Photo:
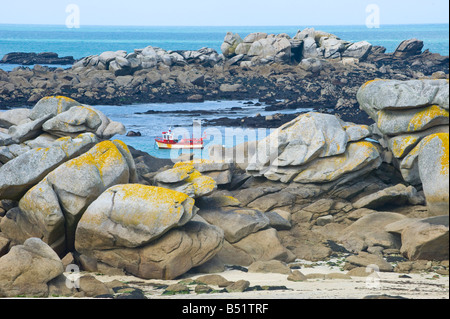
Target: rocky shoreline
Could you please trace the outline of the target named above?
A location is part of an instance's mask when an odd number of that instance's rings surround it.
[[[366,42],[350,43],[333,35],[310,28],[300,31],[293,38],[286,34],[272,35],[253,33],[242,39],[238,34],[228,33],[225,37],[221,52],[206,48],[195,51],[167,51],[151,46],[128,53],[124,51],[106,52],[96,56],[89,56],[78,61],[69,69],[55,69],[37,66],[33,69],[19,68],[9,72],[0,71],[0,108],[31,106],[45,96],[54,95],[63,95],[89,105],[104,104],[118,105],[138,103],[150,103],[201,102],[207,100],[247,100],[258,99],[279,110],[309,107],[316,109],[331,109],[344,120],[362,124],[372,124],[373,120],[360,110],[355,95],[360,86],[374,78],[404,80],[426,78],[448,78],[449,57],[423,50],[423,41],[412,39],[403,41],[393,53],[385,53],[386,49]]]
[[[449,164],[448,159],[449,91],[448,80],[374,80],[361,85],[355,97],[361,108],[376,123],[369,126],[344,121],[335,115],[316,112],[301,114],[258,142],[246,143],[225,150],[220,144],[210,148],[210,160],[185,158],[158,160],[113,138],[117,134],[125,134],[126,127],[109,119],[95,108],[66,97],[54,96],[42,98],[32,109],[13,109],[0,114],[0,296],[135,298],[176,297],[180,294],[239,294],[244,298],[253,292],[269,291],[275,295],[302,298],[302,287],[271,284],[267,286],[245,274],[263,273],[266,279],[281,275],[288,282],[307,283],[314,291],[330,280],[348,281],[350,290],[359,282],[356,278],[396,273],[413,278],[412,274],[428,272],[441,283],[435,289],[436,296],[448,295],[449,221]],[[312,262],[338,266],[339,270],[310,273],[307,265]],[[100,275],[138,278],[133,283],[101,280]],[[80,287],[66,284],[72,282],[70,269],[80,269]],[[402,297],[422,298],[397,288],[388,291]],[[230,276],[230,271],[238,270],[240,278]],[[214,277],[196,278],[208,274],[222,274]],[[412,282],[421,285],[418,277]]]
[[[155,298],[247,298],[322,298],[326,296],[337,298],[449,298],[449,101],[448,58],[422,50],[424,44],[415,39],[402,42],[393,54],[366,42],[352,43],[313,29],[304,29],[291,38],[287,35],[252,34],[243,39],[232,33],[226,34],[221,54],[207,48],[196,51],[165,51],[151,46],[134,52],[109,52],[79,60],[70,70],[54,69],[38,66],[0,73],[0,104],[8,109],[0,112],[0,298],[40,297],[136,299]],[[275,128],[265,139],[225,148],[221,145],[211,146],[208,160],[184,156],[169,160],[155,158],[114,138],[127,133],[126,127],[96,109],[95,104],[121,104],[137,102],[199,102],[210,99],[260,100],[262,110],[279,110],[281,114],[235,119],[222,118],[205,124]],[[282,115],[283,110],[308,106],[312,112]],[[381,284],[373,297],[372,284]],[[202,113],[201,106],[191,114]],[[406,281],[413,291],[404,287]]]

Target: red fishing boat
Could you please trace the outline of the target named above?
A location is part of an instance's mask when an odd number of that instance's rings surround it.
[[[162,138],[156,138],[155,141],[159,149],[204,149],[204,138],[184,138],[180,140],[174,138],[171,130],[166,132],[162,132]]]

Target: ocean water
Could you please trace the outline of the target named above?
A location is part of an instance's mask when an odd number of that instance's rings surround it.
[[[262,116],[272,115],[278,112],[270,111],[264,111],[264,105],[260,106],[244,104],[248,101],[206,101],[202,103],[179,103],[169,104],[161,103],[118,106],[98,105],[94,106],[113,120],[123,123],[128,131],[138,131],[143,135],[139,137],[130,137],[119,135],[114,137],[138,149],[146,152],[153,156],[160,158],[176,158],[183,153],[193,152],[196,158],[209,159],[209,146],[217,144],[229,147],[248,141],[261,140],[273,131],[269,129],[255,129],[244,127],[205,126],[202,121],[220,117],[237,118],[254,115],[258,113]],[[160,137],[162,132],[170,129],[171,129],[175,137],[179,139],[186,137],[205,138],[203,150],[159,150],[155,144],[155,138]],[[193,111],[199,110],[212,112],[206,115],[194,112],[190,116],[177,114],[176,110]],[[135,114],[143,113],[149,110],[169,112],[174,113],[150,114]],[[283,113],[292,113],[313,111],[311,109],[304,109],[300,110],[288,110]]]
[[[0,24],[0,56],[10,52],[55,52],[62,56],[72,56],[77,59],[107,51],[125,50],[131,53],[134,49],[143,48],[150,45],[168,50],[195,50],[205,47],[210,47],[220,52],[220,48],[227,31],[238,33],[242,38],[253,32],[265,32],[271,34],[287,33],[292,37],[296,32],[310,26],[267,26],[235,27],[231,26],[209,27],[172,27],[100,26],[82,26],[78,29],[69,29],[64,26],[46,25],[12,25]],[[449,55],[449,24],[431,24],[429,25],[382,25],[378,28],[368,28],[364,26],[314,26],[315,29],[332,33],[345,40],[353,42],[365,40],[375,45],[381,45],[386,47],[388,52],[393,52],[400,42],[406,39],[417,38],[424,41],[424,48],[443,55]]]
[[[296,32],[310,26],[287,26],[269,27],[265,26],[245,27],[147,27],[82,26],[78,29],[69,29],[64,26],[38,25],[8,25],[0,24],[0,58],[8,52],[55,52],[62,56],[72,56],[77,59],[107,51],[125,50],[129,52],[150,45],[168,50],[196,50],[206,46],[219,51],[227,31],[231,31],[243,37],[253,32],[263,32],[276,34],[286,33],[293,37]],[[206,132],[205,149],[193,151],[197,158],[208,158],[209,146],[219,143],[228,147],[244,142],[264,138],[271,131],[266,129],[255,130],[243,128],[205,127],[199,126],[199,120],[226,116],[231,117],[254,116],[257,112],[264,116],[276,113],[261,111],[261,107],[248,106],[241,101],[207,101],[203,103],[150,104],[120,106],[111,106],[97,105],[96,107],[112,119],[123,123],[127,129],[141,132],[141,137],[115,136],[127,144],[160,158],[173,158],[179,155],[181,151],[160,150],[156,148],[154,140],[171,127],[179,138],[187,136],[202,137]],[[365,40],[373,44],[385,46],[388,52],[393,52],[400,42],[406,39],[417,38],[424,41],[424,49],[444,55],[449,55],[449,24],[435,24],[433,25],[383,25],[377,29],[370,29],[364,26],[314,26],[316,30],[333,33],[345,40],[355,42]],[[217,114],[190,116],[173,113],[165,114],[140,115],[134,113],[149,110],[201,110],[216,111]],[[0,68],[9,71],[18,65],[0,64]],[[234,111],[230,109],[242,106],[241,110]],[[309,110],[294,110],[289,112],[307,111]],[[60,66],[66,68],[71,66]]]

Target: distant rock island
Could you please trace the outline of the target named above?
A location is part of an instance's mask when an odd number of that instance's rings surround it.
[[[0,63],[7,64],[11,64],[30,65],[39,64],[62,65],[70,65],[76,62],[73,56],[59,57],[57,53],[51,52],[35,53],[17,52],[13,52],[5,55],[3,57],[0,61]]]
[[[93,105],[122,105],[136,103],[153,103],[202,102],[206,100],[258,100],[265,103],[264,107],[271,111],[311,108],[339,115],[343,120],[363,124],[372,124],[374,120],[361,110],[355,97],[358,89],[366,82],[374,79],[409,80],[428,78],[447,79],[449,71],[449,57],[425,50],[423,41],[416,39],[408,39],[400,43],[394,52],[388,53],[385,48],[363,41],[353,43],[326,32],[308,28],[299,31],[292,37],[284,33],[280,34],[252,33],[243,38],[238,34],[229,32],[225,35],[220,52],[210,48],[202,48],[198,50],[166,50],[151,46],[128,52],[122,50],[105,52],[80,59],[68,69],[56,69],[37,65],[33,68],[19,67],[10,72],[0,71],[0,108],[28,105],[32,106],[43,97],[58,94],[72,98],[82,103]],[[234,125],[249,123],[255,127],[277,127],[289,121],[292,117],[275,116],[276,122],[264,124],[265,117],[222,121]],[[61,65],[63,59],[50,55],[46,62],[54,58]],[[8,54],[2,60],[11,62],[14,54]],[[19,53],[16,62],[20,61]]]

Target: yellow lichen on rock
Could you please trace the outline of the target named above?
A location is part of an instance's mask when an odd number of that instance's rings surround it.
[[[299,183],[332,182],[345,175],[350,173],[354,173],[362,170],[367,167],[381,164],[381,161],[378,150],[373,144],[367,141],[349,143],[344,154],[318,159],[305,166],[303,170],[295,177],[294,181]]]
[[[115,163],[119,162],[123,164],[125,161],[121,153],[114,144],[113,142],[109,141],[104,141],[99,143],[86,153],[76,158],[71,160],[65,164],[69,168],[74,168],[81,169],[87,165],[92,165],[97,167],[102,177],[103,171],[105,167],[109,167]]]
[[[416,113],[409,123],[408,128],[408,132],[412,132],[420,130],[424,127],[434,119],[438,117],[449,117],[449,111],[446,110],[436,105],[432,105]]]
[[[405,152],[408,148],[412,147],[417,144],[418,140],[419,139],[413,136],[405,136],[407,137],[399,138],[395,138],[392,143],[391,150],[393,154],[396,158],[401,158],[405,156]]]
[[[361,86],[361,89],[364,89],[365,88],[372,83],[379,81],[387,81],[383,79],[376,79],[368,81]]]
[[[138,198],[156,203],[167,203],[172,204],[179,203],[183,203],[189,196],[183,193],[172,190],[165,188],[152,186],[148,186],[137,184],[129,184],[125,185],[120,185],[120,194],[121,198],[125,200],[131,198]]]

